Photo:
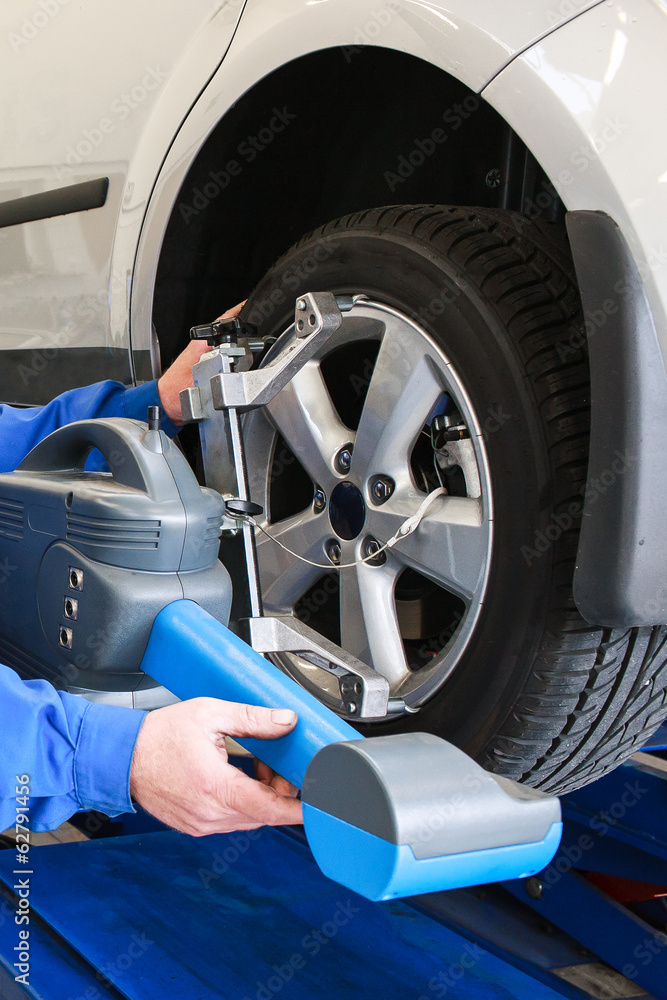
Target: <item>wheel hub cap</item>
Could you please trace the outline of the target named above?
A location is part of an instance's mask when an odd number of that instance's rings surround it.
[[[366,508],[363,497],[359,489],[350,482],[345,481],[338,484],[333,491],[330,499],[329,514],[331,525],[335,533],[342,539],[351,540],[357,537],[362,530],[366,516]]]

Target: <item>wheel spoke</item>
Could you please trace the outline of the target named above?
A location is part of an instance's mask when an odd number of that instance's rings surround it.
[[[291,612],[294,605],[303,595],[326,571],[304,562],[286,551],[260,531],[256,534],[258,560],[263,599],[267,612]],[[327,560],[323,542],[325,531],[322,521],[323,515],[317,515],[311,509],[270,526],[266,530],[290,549],[313,561],[326,566]]]
[[[293,452],[315,483],[327,489],[337,480],[332,466],[336,455],[345,444],[354,440],[354,434],[341,421],[330,397],[317,361],[310,361],[273,400],[267,408],[271,419]]]
[[[389,318],[368,389],[356,438],[352,467],[352,472],[358,476],[383,473],[398,478],[405,473],[411,451],[432,409],[443,391],[443,383],[431,359],[424,351],[424,338]]]
[[[389,562],[383,566],[360,565],[352,569],[343,569],[340,574],[340,605],[341,643],[344,648],[385,676],[394,689],[408,673],[404,650],[396,615],[394,588],[397,572],[396,566]]]
[[[489,524],[484,518],[482,500],[465,497],[446,496],[436,499],[417,529],[394,545],[392,552],[399,561],[469,602],[483,580],[488,560]],[[406,518],[415,514],[425,496],[413,494],[393,497],[385,506],[368,511],[368,530],[383,543],[394,534]]]

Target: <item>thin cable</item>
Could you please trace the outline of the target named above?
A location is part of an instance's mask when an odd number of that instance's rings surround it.
[[[417,530],[427,511],[435,499],[447,493],[446,488],[441,486],[431,492],[424,500],[415,514],[405,520],[390,539],[374,552],[367,556],[345,564],[321,564],[313,561],[303,556],[291,549],[256,521],[249,515],[240,516],[238,520],[246,520],[259,530],[285,551],[297,559],[307,564],[315,567],[329,570],[333,568],[337,569],[352,568],[375,559],[382,552],[392,547],[399,541]]]
[[[437,457],[434,451],[433,458],[433,462],[437,477],[440,485],[443,486],[441,471],[437,461]]]

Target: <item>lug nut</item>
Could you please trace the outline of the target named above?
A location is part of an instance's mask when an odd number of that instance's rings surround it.
[[[341,449],[336,457],[336,465],[339,471],[346,473],[348,472],[351,466],[353,446],[350,444],[345,446]]]
[[[327,546],[326,551],[329,558],[333,565],[339,565],[341,560],[341,545],[336,541],[331,541]]]
[[[319,487],[317,487],[314,494],[313,505],[315,512],[319,513],[319,512],[323,511],[326,505],[326,495],[323,490]]]
[[[378,504],[382,504],[387,501],[394,491],[395,485],[394,480],[387,476],[378,476],[373,482],[371,488],[371,495],[374,501]]]
[[[380,565],[386,562],[386,550],[380,551],[381,547],[380,543],[373,537],[368,537],[363,544],[363,557],[372,565]]]

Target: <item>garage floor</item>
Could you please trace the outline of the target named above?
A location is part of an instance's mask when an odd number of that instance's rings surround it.
[[[324,877],[310,859],[304,845],[284,833],[265,828],[252,836],[237,834],[194,839],[171,831],[39,848],[30,853],[34,869],[32,907],[44,922],[44,941],[36,945],[42,953],[32,959],[31,983],[39,996],[82,997],[97,973],[115,988],[102,996],[129,996],[134,1000],[169,1000],[173,998],[270,1000],[283,989],[292,1000],[375,997],[385,1000],[444,996],[448,984],[456,987],[457,998],[529,997],[533,1000],[555,1000],[560,994],[401,901],[373,905]],[[11,885],[13,853],[0,853],[0,877]],[[66,959],[52,949],[53,932],[70,945]],[[86,960],[77,967],[72,952]]]
[[[501,903],[502,888],[490,887],[436,895],[411,902],[370,903],[322,876],[302,842],[284,831],[267,830],[195,839],[170,831],[35,847],[32,854],[32,929],[31,993],[16,992],[12,974],[5,985],[0,967],[0,997],[28,996],[74,1000],[127,997],[132,1000],[209,999],[271,1000],[282,991],[293,1000],[375,997],[385,1000],[435,1000],[450,994],[462,1000],[583,998],[610,1000],[648,995],[545,922],[525,917],[520,905],[510,898]],[[7,892],[0,919],[0,952],[10,956],[16,933]],[[490,950],[476,943],[486,915],[499,931],[500,924],[510,937]],[[10,887],[15,880],[12,851],[0,852],[0,878]],[[512,939],[526,955],[524,973],[504,950]],[[465,927],[466,922],[478,925],[477,933]]]

